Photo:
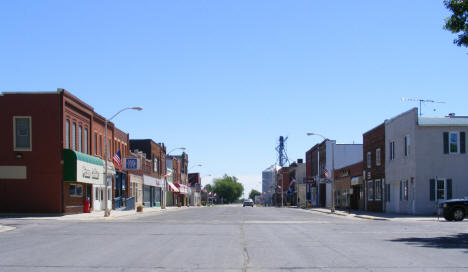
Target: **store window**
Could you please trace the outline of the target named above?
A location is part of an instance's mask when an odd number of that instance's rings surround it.
[[[83,191],[82,185],[78,184],[70,184],[69,187],[69,195],[72,197],[82,197],[82,189]]]
[[[367,184],[368,193],[367,196],[368,200],[374,200],[374,182],[372,181],[368,181]]]
[[[15,116],[14,118],[13,116],[14,136],[14,150],[17,151],[31,151],[32,149],[31,130],[31,117],[29,116]]]

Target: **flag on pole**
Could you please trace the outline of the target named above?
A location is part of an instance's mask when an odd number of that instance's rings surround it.
[[[328,171],[325,167],[324,170],[324,175],[327,180],[329,177]]]
[[[121,171],[122,169],[122,164],[120,150],[118,150],[114,156],[113,159],[113,161],[117,168]]]

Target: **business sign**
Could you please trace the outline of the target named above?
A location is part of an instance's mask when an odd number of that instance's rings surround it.
[[[104,183],[103,174],[102,176],[103,171],[103,167],[101,166],[78,160],[77,159],[77,163],[76,170],[77,172],[76,177],[76,181],[79,182],[90,184],[96,184],[94,185],[102,184]]]
[[[141,160],[138,158],[124,158],[124,162],[123,166],[125,170],[140,170],[141,168]]]

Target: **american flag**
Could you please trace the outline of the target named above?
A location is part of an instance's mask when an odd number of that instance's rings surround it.
[[[122,168],[122,164],[120,151],[119,149],[113,157],[113,161],[114,163],[121,172]]]
[[[324,170],[323,170],[325,178],[328,179],[329,178],[328,171],[325,167]]]

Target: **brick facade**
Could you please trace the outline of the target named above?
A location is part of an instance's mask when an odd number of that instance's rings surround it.
[[[363,168],[365,173],[364,178],[365,193],[364,195],[367,204],[366,206],[368,211],[382,212],[383,210],[384,191],[385,177],[385,125],[384,123],[371,130],[363,134]]]

